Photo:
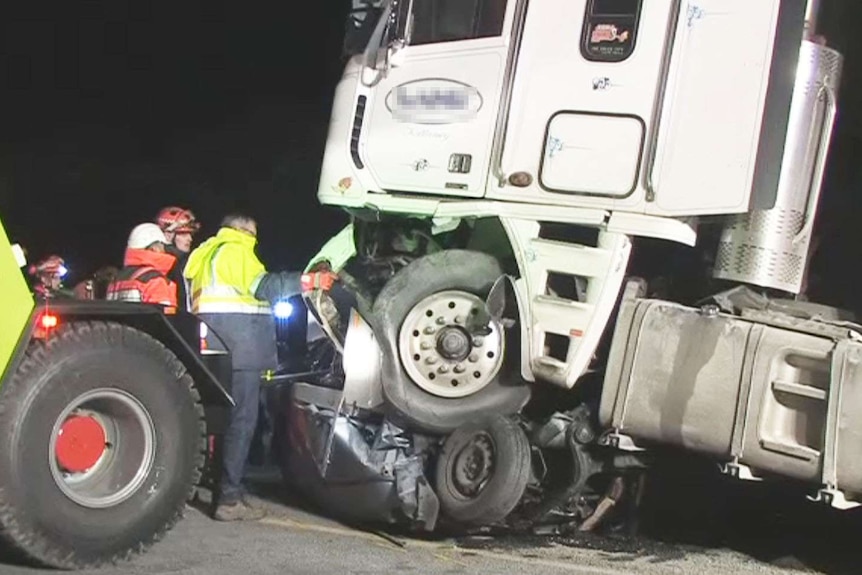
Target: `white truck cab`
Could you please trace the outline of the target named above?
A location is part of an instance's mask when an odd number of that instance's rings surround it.
[[[830,502],[847,502],[836,478],[854,492],[862,491],[862,474],[844,466],[830,439],[841,424],[841,391],[858,377],[850,367],[860,349],[858,332],[839,310],[802,304],[813,228],[836,110],[843,57],[815,35],[816,0],[388,0],[356,3],[346,45],[350,54],[336,91],[318,192],[319,201],[351,213],[356,254],[344,270],[363,295],[381,358],[379,378],[363,375],[360,386],[380,387],[378,405],[370,405],[421,431],[447,435],[479,417],[520,413],[539,385],[575,390],[590,373],[603,377],[596,443],[639,451],[652,441],[710,454],[740,478],[774,474],[813,482]],[[709,266],[704,279],[715,290],[684,300],[653,287],[686,277],[687,270],[637,248],[644,243],[700,253]],[[647,267],[664,267],[663,277],[631,278],[650,256]],[[351,392],[351,362],[345,362],[347,395]],[[693,304],[715,294],[709,307]]]

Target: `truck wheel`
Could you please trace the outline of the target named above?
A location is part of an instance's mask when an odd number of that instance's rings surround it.
[[[426,432],[444,434],[483,414],[512,414],[520,410],[530,398],[530,388],[519,376],[518,357],[506,358],[506,332],[501,326],[492,322],[490,335],[472,336],[465,327],[468,318],[480,310],[494,282],[503,274],[496,259],[480,252],[448,250],[417,259],[394,275],[379,293],[374,305],[377,333],[384,356],[382,371],[383,396],[395,419]]]
[[[96,566],[129,558],[159,539],[180,518],[199,481],[206,447],[204,413],[190,375],[176,357],[158,341],[137,329],[114,323],[82,322],[63,325],[44,343],[34,342],[16,372],[0,387],[0,538],[32,560],[54,567],[71,569]]]
[[[443,514],[452,520],[467,526],[485,526],[504,520],[518,503],[523,495],[531,473],[531,455],[529,442],[524,432],[516,422],[501,416],[495,416],[485,420],[469,423],[455,430],[445,441],[436,463],[435,488]]]

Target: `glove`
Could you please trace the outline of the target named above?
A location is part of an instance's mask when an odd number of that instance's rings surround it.
[[[306,273],[301,276],[301,288],[303,293],[317,289],[321,289],[327,291],[331,289],[334,283],[338,278],[337,274],[327,271],[325,272],[318,272]]]
[[[308,273],[321,272],[328,272],[332,271],[330,261],[323,259],[318,261],[308,268]]]

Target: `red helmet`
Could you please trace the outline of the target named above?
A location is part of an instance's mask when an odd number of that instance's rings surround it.
[[[172,206],[161,210],[156,218],[156,222],[161,229],[167,233],[194,233],[199,230],[200,226],[194,215],[190,210]]]
[[[56,255],[51,255],[37,264],[31,266],[28,270],[31,275],[37,276],[55,276],[62,277],[66,272],[65,263],[63,259]]]

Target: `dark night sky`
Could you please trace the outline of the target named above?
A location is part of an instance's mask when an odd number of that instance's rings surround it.
[[[0,214],[12,239],[26,245],[34,259],[58,251],[79,275],[107,263],[120,264],[127,232],[135,224],[151,218],[161,206],[171,203],[190,206],[213,233],[220,217],[231,208],[247,209],[260,219],[262,258],[271,268],[300,267],[344,220],[338,211],[317,205],[316,188],[334,85],[341,71],[341,41],[348,0],[328,0],[263,2],[120,0],[72,0],[52,2],[3,2],[0,79]],[[841,96],[842,111],[819,224],[825,238],[814,268],[828,277],[838,257],[861,261],[862,165],[853,154],[862,133],[862,39],[858,35],[859,0],[823,0],[821,30],[847,58]],[[854,297],[860,286],[846,281],[828,297],[838,303]]]
[[[0,132],[0,213],[11,237],[27,246],[33,258],[59,251],[74,269],[87,271],[106,263],[120,263],[126,236],[133,225],[153,217],[161,206],[171,203],[190,206],[206,225],[205,234],[213,233],[222,214],[233,208],[249,210],[261,220],[261,255],[272,267],[301,266],[321,239],[338,228],[343,216],[316,203],[316,184],[334,85],[341,70],[340,49],[347,1],[241,3],[218,0],[171,2],[148,0],[71,1],[54,4],[28,2],[3,17],[2,88],[2,128]]]

